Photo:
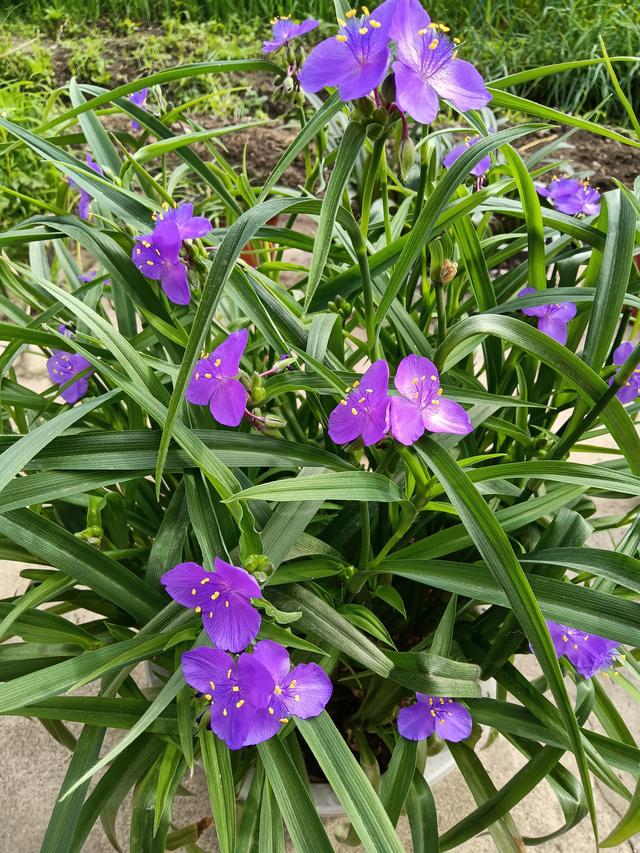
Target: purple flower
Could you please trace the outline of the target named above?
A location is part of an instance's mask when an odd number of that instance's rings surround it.
[[[332,694],[332,683],[325,671],[315,663],[301,664],[291,669],[291,662],[287,650],[278,643],[268,640],[257,642],[252,657],[260,663],[271,679],[271,689],[266,703],[256,710],[244,745],[252,745],[265,741],[273,735],[293,716],[304,719],[319,715],[324,709]]]
[[[565,655],[581,676],[589,679],[598,671],[612,667],[615,659],[615,652],[618,648],[619,643],[596,635],[589,635],[577,629],[547,620],[547,626],[558,658]]]
[[[172,598],[184,606],[191,608],[201,615],[204,628],[218,648],[236,652],[243,650],[256,636],[260,627],[261,619],[259,612],[251,603],[251,598],[261,598],[262,594],[257,581],[243,568],[231,565],[216,557],[214,573],[193,562],[181,563],[162,576],[161,581]]]
[[[148,94],[148,88],[146,86],[140,90],[131,94],[129,97],[129,101],[140,108],[145,109],[146,107],[146,102]],[[135,131],[139,130],[140,126],[139,122],[132,118],[131,123],[131,129]]]
[[[396,0],[387,0],[370,14],[367,8],[362,6],[364,14],[358,17],[356,9],[351,9],[346,15],[347,20],[338,19],[340,28],[337,35],[323,41],[315,47],[305,62],[299,75],[300,84],[305,91],[314,93],[326,86],[338,86],[340,98],[345,102],[366,96],[382,82],[390,62],[389,41],[389,31]]]
[[[248,329],[241,329],[230,334],[225,341],[212,351],[210,355],[198,361],[186,390],[186,398],[188,402],[198,405],[208,405],[212,415],[217,422],[226,426],[239,426],[245,413],[248,393],[242,383],[237,379],[241,358],[247,343]]]
[[[236,661],[222,650],[199,647],[182,655],[182,667],[185,680],[211,703],[211,717],[210,726],[213,732],[226,743],[230,749],[238,749],[243,746],[257,710],[267,707],[273,687],[273,680],[263,666],[249,654],[242,654]]]
[[[132,251],[132,260],[141,273],[146,277],[153,280],[160,280],[162,288],[169,300],[178,305],[188,305],[190,300],[190,294],[185,265],[179,255],[182,242],[177,224],[169,219],[158,223],[152,234],[137,237],[137,242]]]
[[[268,53],[276,51],[281,47],[289,43],[292,39],[305,34],[319,26],[320,22],[312,18],[307,19],[298,24],[290,20],[288,16],[278,16],[271,21],[272,25],[272,39],[263,42],[262,52]]]
[[[209,233],[212,229],[211,221],[205,217],[197,216],[193,215],[193,203],[183,203],[178,206],[171,208],[167,205],[159,215],[152,217],[159,222],[172,222],[177,226],[181,241],[202,237]]]
[[[634,401],[640,392],[640,369],[637,365],[633,373],[629,378],[623,387],[619,389],[616,395],[620,401],[624,404]],[[615,350],[613,354],[613,364],[618,367],[623,365],[626,360],[630,357],[634,349],[634,344],[629,341],[620,344]],[[613,382],[615,377],[612,376],[609,381],[610,386]]]
[[[345,444],[361,436],[366,447],[372,445],[383,439],[387,432],[387,412],[390,400],[387,393],[389,376],[389,368],[386,360],[380,359],[372,364],[359,381],[353,382],[353,388],[330,414],[328,424],[329,437],[337,444]]]
[[[580,180],[572,178],[564,178],[560,179],[554,176],[547,188],[541,183],[535,181],[535,186],[539,195],[547,199],[558,211],[570,215],[575,215],[581,213],[588,215],[597,215],[600,210],[600,193],[594,188],[590,186],[588,180]]]
[[[397,60],[393,63],[396,91],[396,100],[400,109],[422,124],[431,124],[439,111],[439,97],[447,99],[461,112],[485,106],[491,99],[491,95],[486,88],[479,72],[468,62],[458,59],[456,45],[444,35],[448,28],[431,22],[430,18],[418,0],[397,0],[390,35],[397,43]]]
[[[77,353],[70,353],[62,351],[54,351],[51,357],[47,360],[46,365],[51,381],[61,387],[60,394],[65,401],[72,405],[82,398],[88,391],[88,382],[90,374],[73,379],[91,367],[91,363],[83,356]],[[70,338],[73,334],[63,325],[57,329],[64,337]],[[69,382],[68,387],[62,388]]]
[[[293,716],[304,719],[319,715],[324,709],[332,693],[332,684],[325,672],[316,664],[300,664],[292,670],[289,655],[284,647],[272,641],[265,640],[256,644],[253,654],[242,653],[236,661],[222,651],[205,648],[198,648],[181,656],[185,680],[211,703],[211,728],[232,750],[269,740]]]
[[[85,220],[89,219],[90,208],[90,204],[92,200],[91,194],[78,186],[76,182],[71,177],[67,177],[67,181],[70,187],[74,189],[78,189],[80,193],[80,197],[78,205],[78,215]],[[91,154],[86,153],[86,162],[90,169],[100,176],[104,174],[99,164],[92,158]]]
[[[406,445],[411,445],[421,437],[426,430],[465,435],[473,430],[473,426],[466,411],[456,402],[442,398],[439,375],[435,365],[427,358],[415,355],[409,355],[400,362],[393,382],[402,396],[392,396],[389,408],[389,420],[392,434],[396,440]]]
[[[450,150],[443,160],[443,164],[448,170],[459,157],[472,146],[478,143],[481,138],[480,136],[470,137],[468,135],[463,143]],[[472,168],[471,174],[477,177],[482,177],[488,171],[491,166],[491,157],[488,155]]]
[[[57,330],[60,335],[64,337],[69,339],[73,338],[73,332],[64,323],[57,326]]]
[[[568,331],[568,322],[576,316],[576,307],[574,303],[566,302],[562,303],[554,303],[521,309],[523,314],[539,318],[537,328],[564,346],[567,341]],[[517,295],[522,296],[539,292],[533,288],[525,288]]]
[[[404,737],[410,740],[422,740],[435,733],[444,740],[459,742],[470,736],[472,728],[472,718],[466,707],[450,698],[436,697],[416,692],[417,703],[400,710],[397,719],[398,731]]]
[[[95,279],[97,275],[97,271],[92,270],[87,273],[78,275],[78,279],[84,283],[89,283]],[[101,283],[106,286],[110,284],[110,279],[106,279]]]

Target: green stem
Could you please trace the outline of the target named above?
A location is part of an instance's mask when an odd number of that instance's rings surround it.
[[[447,335],[447,326],[446,309],[443,285],[439,282],[433,282],[436,299],[437,323],[437,346],[441,345]]]
[[[384,144],[382,148],[380,175],[380,186],[383,209],[383,211],[386,244],[390,245],[392,241],[391,223],[389,211],[388,182],[386,154]]]
[[[361,547],[359,565],[360,572],[365,571],[368,563],[370,548],[370,522],[368,502],[364,501],[360,503],[361,525]]]
[[[368,232],[373,192],[381,158],[383,152],[385,141],[383,137],[374,142],[372,154],[370,159],[363,192],[360,228],[362,234],[365,238]]]

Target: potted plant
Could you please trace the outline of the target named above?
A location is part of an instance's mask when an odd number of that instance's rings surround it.
[[[201,823],[176,828],[171,806],[194,762],[204,765],[220,850],[282,849],[284,826],[299,851],[332,850],[309,784],[327,785],[367,851],[402,851],[395,825],[406,811],[415,850],[436,850],[439,832],[428,780],[445,741],[478,806],[439,838],[443,850],[489,829],[498,849],[521,849],[524,843],[509,810],[547,777],[567,819],[553,837],[589,818],[597,834],[593,776],[632,802],[606,843],[619,843],[638,829],[633,782],[640,756],[607,693],[604,672],[638,695],[638,513],[602,517],[595,499],[639,494],[640,441],[635,428],[639,347],[628,337],[628,311],[637,305],[637,197],[624,186],[601,195],[580,177],[557,175],[539,156],[531,163],[517,146],[555,120],[639,147],[630,137],[507,92],[520,78],[485,82],[443,25],[433,23],[417,0],[388,0],[375,10],[344,10],[335,32],[304,58],[298,44],[317,23],[276,19],[262,59],[179,66],[110,91],[70,82],[71,107],[36,133],[2,119],[2,127],[62,173],[60,199],[81,200],[80,215],[37,214],[3,235],[0,280],[12,320],[4,324],[0,555],[34,564],[25,594],[0,603],[5,654],[0,661],[0,712],[40,717],[65,744],[65,720],[84,724],[41,849],[80,851],[94,822],[134,789],[131,850],[196,849]],[[262,186],[248,186],[220,154],[204,160],[189,146],[215,131],[175,135],[146,92],[182,77],[235,71],[270,73],[301,118],[301,131]],[[517,778],[496,791],[477,748],[482,728],[510,741],[527,759]],[[24,346],[43,353],[52,385],[39,395],[16,384],[10,369]],[[122,151],[100,110],[108,104],[137,123]],[[305,154],[307,181],[300,191],[280,186],[281,175],[299,154]],[[188,194],[177,193],[161,158],[172,151],[191,178]],[[306,250],[306,275],[293,284],[283,281],[289,249]],[[579,459],[604,434],[614,439],[609,462],[586,465]],[[592,530],[627,529],[613,551],[589,546]],[[542,676],[531,683],[513,664],[518,654],[535,654]],[[429,128],[445,105],[447,100],[466,129]],[[150,694],[135,674],[144,660],[159,678]],[[64,134],[78,123],[85,151],[69,148]],[[124,733],[100,758],[105,733],[112,728]],[[68,617],[80,607],[95,615],[80,626]],[[317,221],[313,235],[297,227],[301,215]],[[575,756],[575,772],[558,763],[567,752]],[[250,243],[255,261],[240,258]],[[76,695],[89,682],[97,693]]]

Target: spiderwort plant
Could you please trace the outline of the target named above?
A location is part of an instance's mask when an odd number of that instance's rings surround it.
[[[624,404],[634,401],[640,393],[640,362],[634,369],[632,374],[621,388],[616,393],[617,398]],[[635,346],[631,341],[624,341],[613,351],[613,366],[620,367],[632,356]],[[616,375],[610,377],[609,384],[612,384]]]
[[[105,171],[100,218],[40,214],[3,234],[0,262],[5,341],[0,399],[1,559],[26,562],[27,593],[1,601],[0,714],[72,717],[85,726],[43,845],[53,850],[61,831],[80,850],[101,802],[83,788],[104,768],[100,790],[131,787],[134,834],[166,850],[198,836],[200,824],[183,827],[173,804],[196,762],[205,769],[220,850],[281,848],[283,822],[298,853],[332,849],[307,787],[319,779],[336,793],[368,850],[403,853],[395,819],[404,811],[414,839],[436,838],[435,810],[423,808],[419,775],[445,740],[461,765],[458,783],[477,793],[477,775],[499,763],[512,804],[560,757],[564,770],[551,795],[591,805],[591,768],[618,793],[619,776],[640,762],[620,717],[637,740],[639,533],[637,501],[618,503],[638,490],[640,444],[634,422],[639,383],[605,385],[623,361],[629,373],[638,247],[633,203],[622,190],[606,193],[607,215],[596,222],[545,213],[543,231],[524,171],[542,167],[527,136],[536,128],[502,112],[513,98],[456,52],[466,50],[414,0],[397,0],[345,13],[335,33],[302,60],[302,31],[279,22],[265,56],[256,40],[256,61],[220,64],[226,70],[271,75],[287,119],[298,118],[302,129],[267,181],[220,146],[188,148],[182,128],[164,122],[161,136],[124,134],[112,148],[112,111],[128,105],[116,96],[107,112],[88,101],[57,117],[42,117],[41,155],[66,173],[66,130],[77,122]],[[496,117],[466,115],[470,138],[441,164],[428,122],[439,112],[484,108],[491,90]],[[484,802],[443,835],[442,849],[488,829],[500,850],[523,846],[516,817],[488,826]],[[491,156],[508,144],[520,152],[484,174],[485,189],[474,193],[462,164]],[[57,387],[32,384],[18,359],[40,355]],[[213,73],[219,62],[163,71],[166,82]],[[97,758],[102,730],[125,726],[131,733]],[[545,280],[562,286],[562,304],[551,287],[514,303],[512,294]],[[542,814],[540,835],[561,835],[582,816],[582,807],[561,828]],[[535,121],[559,117],[522,96],[517,105]],[[604,554],[588,538],[595,528],[622,542]],[[505,689],[496,703],[479,683],[490,672]],[[500,748],[477,749],[481,726],[492,727]],[[89,393],[90,382],[97,392],[75,409],[52,402],[52,389],[70,403]],[[617,714],[607,712],[608,674],[622,689],[615,698]],[[605,463],[587,455],[593,438],[607,447]],[[86,696],[66,696],[80,681],[96,687]],[[625,817],[615,832],[621,844],[634,828]],[[3,130],[24,143],[23,129],[3,121]],[[552,181],[555,207],[562,210],[565,190]],[[150,684],[139,662],[147,662],[162,684]],[[291,157],[305,170],[288,184]],[[238,822],[236,793],[250,791]],[[101,271],[85,284],[77,280],[80,269]],[[570,115],[565,122],[613,133]],[[70,352],[85,343],[93,364]],[[91,609],[91,620],[76,624],[78,608]],[[577,349],[564,349],[570,321]],[[514,733],[520,749],[509,773]],[[327,85],[338,95],[308,96]],[[400,163],[388,158],[394,135]],[[114,820],[111,796],[101,817]],[[162,202],[179,192],[177,208]]]
[[[272,19],[272,38],[263,42],[262,49],[264,53],[272,53],[289,44],[292,40],[308,33],[316,28],[320,25],[320,21],[312,18],[306,19],[300,23],[296,23],[290,19],[290,16],[279,16]]]
[[[148,95],[148,87],[143,87],[143,88],[131,94],[129,97],[130,102],[146,111],[146,103]],[[140,130],[141,126],[137,120],[133,119],[131,121],[131,128],[134,132]]]

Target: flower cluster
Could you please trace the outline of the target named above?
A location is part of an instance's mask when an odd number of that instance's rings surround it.
[[[391,42],[396,44],[395,60],[392,64],[395,93],[394,106],[422,124],[430,124],[437,117],[440,97],[448,100],[460,111],[481,108],[492,99],[476,67],[457,57],[457,39],[449,40],[447,26],[433,22],[418,0],[386,0],[372,13],[363,5],[360,15],[356,9],[349,10],[344,19],[338,19],[339,29],[338,34],[320,43],[311,53],[302,68],[299,77],[303,90],[314,93],[327,86],[337,86],[342,100],[347,101],[366,97],[383,82],[391,63]]]
[[[293,715],[304,719],[321,714],[332,693],[331,681],[323,670],[314,663],[297,665],[292,671],[288,652],[280,644],[267,640],[257,642],[251,655],[244,650],[255,640],[262,620],[251,600],[263,597],[259,584],[246,570],[215,558],[215,572],[209,572],[196,563],[181,563],[162,576],[162,583],[172,598],[200,615],[205,629],[217,648],[199,647],[181,656],[185,680],[211,703],[211,728],[232,750],[258,743],[271,738]],[[241,653],[235,660],[228,652]]]
[[[402,444],[411,445],[421,437],[426,430],[465,435],[472,431],[473,427],[466,411],[457,403],[443,398],[437,368],[428,358],[410,354],[400,362],[393,382],[400,396],[388,396],[389,367],[385,359],[375,361],[329,415],[329,435],[335,443],[342,445],[361,437],[366,447],[376,443],[390,432]]]
[[[410,740],[422,740],[434,734],[445,740],[456,742],[466,739],[471,734],[472,726],[472,718],[467,708],[460,703],[450,698],[430,696],[422,693],[416,693],[416,703],[403,708],[399,712],[397,720],[398,730],[403,737]]]
[[[562,345],[566,344],[568,333],[568,322],[576,316],[576,307],[574,303],[568,302],[552,303],[521,309],[523,314],[539,318],[537,326],[540,331],[552,338]],[[534,288],[525,288],[517,295],[524,296],[539,292]]]
[[[211,223],[207,218],[193,215],[193,204],[184,203],[172,209],[165,205],[162,212],[156,218],[156,225],[152,233],[138,237],[131,256],[135,265],[144,276],[153,280],[159,280],[164,291],[169,300],[178,305],[187,305],[190,301],[190,292],[187,276],[187,266],[180,256],[180,251],[185,240],[203,237],[211,231],[212,227]]]
[[[586,678],[590,678],[599,671],[612,668],[615,659],[615,653],[620,645],[616,642],[596,635],[585,633],[575,628],[549,621],[547,625],[558,658],[565,656],[573,665],[579,674]]]
[[[93,371],[90,363],[82,354],[55,350],[45,364],[51,381],[60,387],[60,396],[68,403],[73,405],[87,394],[89,383],[89,377]],[[73,337],[72,332],[62,323],[58,328],[58,333],[67,338]]]
[[[561,178],[554,176],[548,186],[535,181],[535,186],[539,195],[547,199],[558,211],[570,215],[576,215],[582,213],[589,216],[598,214],[600,210],[600,194],[595,188],[590,186],[589,181],[567,177]]]
[[[618,390],[616,395],[620,401],[624,404],[634,401],[640,393],[640,363],[635,368],[633,373],[626,382],[625,385]],[[613,356],[613,362],[614,366],[618,367],[622,366],[631,355],[634,349],[634,344],[629,341],[621,343],[614,351]],[[609,379],[609,384],[613,383],[615,377],[613,376]]]

